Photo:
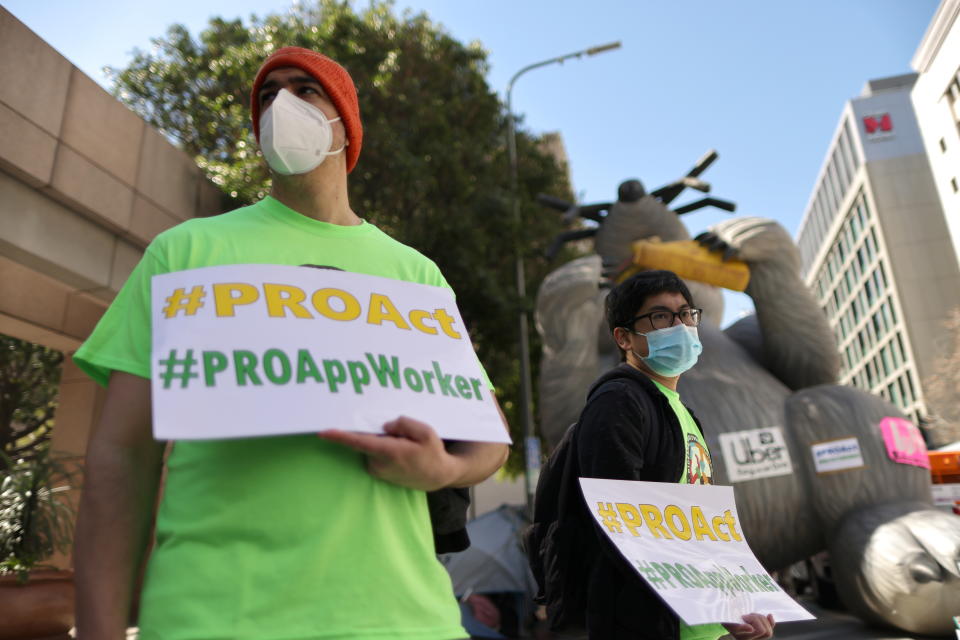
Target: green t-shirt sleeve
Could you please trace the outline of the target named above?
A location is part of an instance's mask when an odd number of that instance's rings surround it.
[[[151,374],[151,279],[153,275],[168,272],[166,265],[158,256],[158,252],[152,244],[146,251],[126,282],[89,337],[72,357],[78,367],[100,385],[106,386],[112,371],[121,371],[149,379]]]
[[[722,625],[718,624],[707,624],[690,626],[685,624],[681,619],[680,624],[680,640],[718,640],[728,633]]]

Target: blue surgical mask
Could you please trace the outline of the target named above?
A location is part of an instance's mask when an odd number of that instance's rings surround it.
[[[699,340],[697,327],[677,324],[668,328],[656,330],[643,334],[647,339],[649,356],[643,357],[633,351],[634,355],[644,362],[651,370],[660,375],[667,377],[676,377],[688,370],[697,362],[699,355],[702,351],[702,345]]]

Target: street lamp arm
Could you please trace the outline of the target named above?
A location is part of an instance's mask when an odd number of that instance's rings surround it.
[[[621,47],[621,42],[617,41],[611,43],[597,46],[538,62],[525,66],[515,73],[508,82],[507,93],[507,98],[508,112],[510,111],[512,90],[514,84],[519,77],[531,70],[552,64],[561,64],[568,59],[579,58],[585,55],[590,56],[594,55]]]

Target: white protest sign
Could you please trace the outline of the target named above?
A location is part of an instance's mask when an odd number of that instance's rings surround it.
[[[751,551],[741,532],[732,487],[579,478],[587,506],[602,529],[628,562],[677,615],[690,625],[713,623],[741,623],[742,615],[750,613],[771,614],[780,622],[814,618],[784,592],[767,573]]]
[[[444,439],[510,442],[450,290],[443,288],[342,271],[274,265],[233,265],[209,267],[154,276],[152,283],[153,336],[152,373],[154,432],[158,439],[206,439],[316,432],[330,427],[379,434],[384,422],[402,415],[425,421]]]
[[[812,444],[811,449],[816,473],[829,473],[860,468],[864,467],[864,462],[858,440],[854,437],[848,437]]]
[[[766,428],[747,430],[723,434],[719,436],[721,449],[729,480],[733,482],[737,482],[791,474],[793,469],[790,456],[782,430],[778,425]]]

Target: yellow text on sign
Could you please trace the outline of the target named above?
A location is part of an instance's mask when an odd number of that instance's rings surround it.
[[[403,315],[388,295],[376,293],[368,294],[365,307],[351,292],[335,288],[322,288],[309,292],[297,286],[273,283],[263,283],[261,288],[247,283],[219,283],[213,285],[216,317],[235,317],[237,308],[263,302],[269,317],[279,318],[290,317],[305,319],[325,318],[333,320],[347,322],[359,320],[368,324],[381,326],[388,323],[402,330],[414,330],[431,335],[445,335],[454,339],[461,339],[461,333],[455,329],[455,318],[441,307],[432,310],[412,309]]]
[[[640,536],[643,528],[655,538],[690,540],[694,538],[698,540],[710,539],[714,541],[743,541],[736,527],[736,520],[729,509],[718,515],[711,518],[705,516],[702,508],[694,505],[689,508],[689,512],[675,505],[669,505],[662,509],[656,505],[623,503],[597,502],[597,512],[602,520],[602,524],[612,533],[622,533],[625,527],[633,537]]]

